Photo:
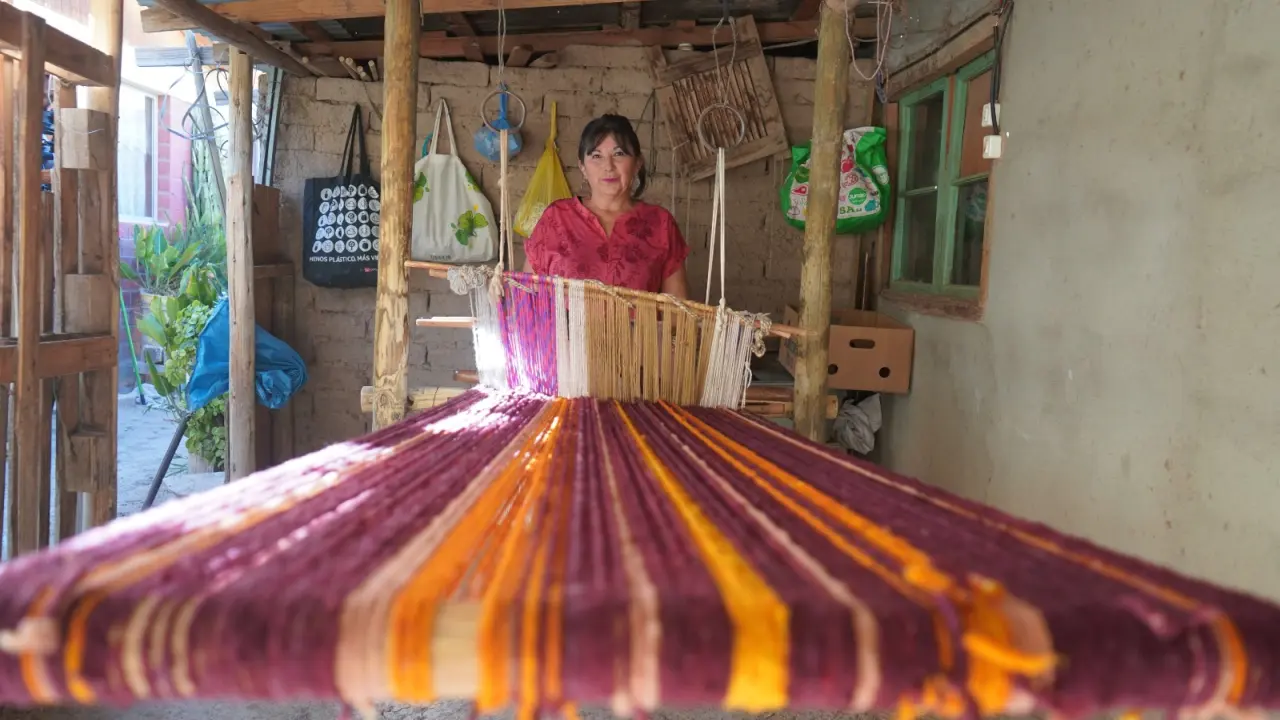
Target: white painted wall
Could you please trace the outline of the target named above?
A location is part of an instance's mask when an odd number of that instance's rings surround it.
[[[1005,154],[995,170],[989,303],[982,323],[926,317],[890,308],[918,329],[913,388],[910,396],[889,400],[881,444],[885,464],[956,492],[1215,581],[1280,599],[1280,92],[1280,3],[1275,0],[1019,0],[1008,40],[1002,106]]]

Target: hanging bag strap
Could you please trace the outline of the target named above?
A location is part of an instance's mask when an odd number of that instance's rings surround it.
[[[436,117],[433,129],[429,154],[433,155],[438,153],[438,148],[442,118],[443,118],[448,134],[450,148],[449,155],[456,155],[456,141],[453,130],[450,112],[446,101],[442,98],[438,103]]]
[[[365,134],[363,127],[363,116],[358,105],[356,105],[355,119],[353,130],[358,140],[359,145],[360,163],[360,174],[367,180],[372,177],[370,160],[367,150]]]
[[[344,181],[349,181],[352,176],[354,168],[355,140],[355,136],[357,125],[360,124],[360,109],[358,104],[353,107],[353,116],[348,131],[340,167],[340,174]]]

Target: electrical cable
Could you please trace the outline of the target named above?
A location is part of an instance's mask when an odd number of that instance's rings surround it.
[[[993,135],[1000,136],[999,121],[997,107],[1001,80],[1003,45],[1014,6],[1014,0],[1004,0],[995,13],[998,19],[991,82],[990,103]]]

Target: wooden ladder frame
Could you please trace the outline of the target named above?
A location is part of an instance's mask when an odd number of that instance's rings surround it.
[[[121,0],[94,0],[95,38],[111,52],[104,52],[48,26],[40,17],[0,3],[0,118],[18,121],[0,123],[0,237],[0,439],[0,466],[7,460],[7,483],[12,493],[8,517],[0,516],[0,533],[7,533],[12,557],[35,551],[75,534],[80,527],[104,524],[116,517],[117,389],[119,293],[119,248],[116,199],[116,135],[118,111]],[[52,79],[54,101],[55,165],[52,171],[42,171],[43,99]],[[77,86],[88,87],[88,108],[77,108]],[[56,464],[52,445],[56,429]]]

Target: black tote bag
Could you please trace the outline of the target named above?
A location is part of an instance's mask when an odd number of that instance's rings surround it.
[[[371,174],[359,105],[354,109],[339,176],[306,179],[303,202],[303,278],[317,286],[338,288],[376,287],[380,228],[380,187]],[[359,156],[358,172],[354,166],[357,140]]]

